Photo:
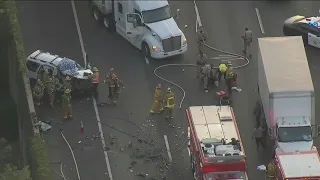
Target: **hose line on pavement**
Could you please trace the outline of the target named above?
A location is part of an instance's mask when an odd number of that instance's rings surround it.
[[[179,85],[174,82],[167,79],[161,76],[157,73],[158,70],[165,67],[174,66],[192,67],[199,67],[195,64],[163,64],[165,65],[158,66],[158,67],[154,69],[154,75],[158,78],[174,86],[175,86],[181,90],[183,94],[182,98],[179,104],[179,109],[183,108],[182,107],[182,105],[186,96],[186,91]],[[205,46],[211,50],[225,54],[230,55],[234,57],[240,58],[242,58],[238,60],[242,60],[247,61],[243,64],[238,66],[233,66],[233,69],[239,69],[247,66],[248,64],[249,66],[250,61],[247,57],[240,55],[224,51],[213,47],[205,43]],[[217,69],[218,67],[215,66],[211,68]]]
[[[77,162],[75,156],[74,157],[74,153],[72,149],[72,148],[67,140],[64,135],[62,131],[61,130],[61,135],[65,141],[68,146],[73,158],[76,169],[77,174],[78,178],[78,180],[82,179],[80,177],[80,175]]]
[[[175,66],[186,66],[197,67],[197,65],[195,64],[164,64],[166,65],[162,65],[154,69],[154,75],[160,79],[170,84],[179,88],[183,93],[182,99],[181,100],[179,104],[179,109],[181,109],[183,103],[186,96],[186,92],[182,87],[175,83],[171,81],[160,76],[156,71],[164,67]],[[225,51],[222,50],[211,46],[204,42],[205,47],[209,48],[211,50],[236,57],[241,58],[241,60],[245,60],[246,62],[245,64],[233,67],[235,69],[243,68],[243,67],[247,66],[250,62],[250,61],[247,57],[237,54]],[[205,33],[204,27],[203,27],[199,13],[199,11],[195,0],[194,1],[194,6],[196,17],[196,34],[198,30],[198,27],[202,28],[204,31]],[[215,68],[219,68],[217,67],[212,67]]]

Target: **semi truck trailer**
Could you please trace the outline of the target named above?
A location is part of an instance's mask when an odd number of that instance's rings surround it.
[[[307,151],[313,149],[313,137],[318,136],[318,126],[316,126],[315,109],[315,94],[302,37],[298,36],[289,36],[287,37],[274,37],[258,38],[258,90],[260,97],[259,102],[262,113],[261,124],[268,128],[268,133],[273,141],[276,152],[286,152]]]

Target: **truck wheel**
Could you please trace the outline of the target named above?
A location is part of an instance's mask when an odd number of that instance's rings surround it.
[[[197,180],[196,173],[195,165],[194,162],[192,154],[190,157],[191,161],[191,169],[195,180]]]
[[[149,60],[150,62],[151,58],[150,49],[147,43],[145,42],[143,42],[142,46],[142,50],[144,58]]]
[[[96,7],[92,7],[92,14],[95,20],[99,22],[101,22],[101,16],[99,11]]]
[[[112,15],[106,15],[105,17],[104,15],[103,22],[103,26],[110,32],[111,32],[115,31],[115,27],[113,22],[112,19]]]

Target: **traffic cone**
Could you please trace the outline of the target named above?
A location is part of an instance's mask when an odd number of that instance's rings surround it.
[[[83,133],[84,133],[84,128],[82,120],[80,123],[80,132]]]

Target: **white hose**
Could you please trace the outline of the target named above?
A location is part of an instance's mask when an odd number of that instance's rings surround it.
[[[164,64],[166,65],[162,65],[154,69],[154,75],[160,79],[170,84],[179,88],[183,93],[182,99],[181,100],[179,104],[179,109],[181,109],[183,103],[186,96],[186,92],[182,87],[175,83],[171,81],[160,76],[156,71],[164,67],[175,66],[186,66],[199,67],[195,64]],[[247,57],[237,54],[221,50],[204,43],[205,46],[211,50],[225,54],[230,55],[234,57],[241,58],[241,60],[247,61],[246,62],[246,63],[242,65],[234,66],[233,65],[233,69],[237,69],[245,67],[248,65],[249,65],[250,61]],[[198,9],[195,1],[194,0],[194,4],[196,16],[197,17],[196,22],[196,27],[197,29],[197,25],[202,26],[201,20],[200,18]],[[216,69],[219,67],[211,67]],[[213,59],[211,58],[210,58],[208,59]]]
[[[65,137],[62,131],[61,134],[61,135],[67,144],[72,155],[76,169],[77,175],[79,180],[80,180],[80,175],[77,162],[75,157],[74,154],[74,153],[69,143]]]
[[[62,161],[60,164],[60,168],[61,174],[64,180],[67,180],[65,177],[63,170],[63,166]]]

